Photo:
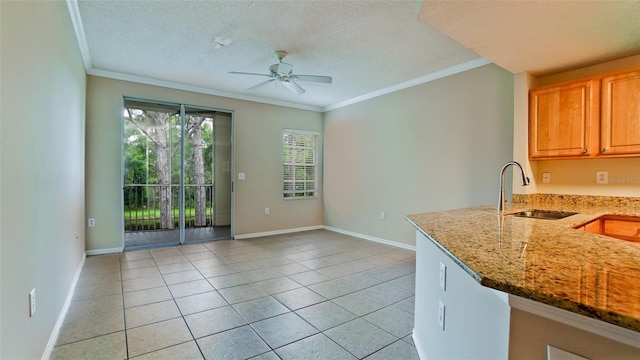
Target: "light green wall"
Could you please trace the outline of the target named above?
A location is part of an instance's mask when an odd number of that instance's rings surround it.
[[[282,197],[282,130],[288,128],[322,132],[322,113],[214,96],[137,83],[92,76],[88,76],[87,84],[86,197],[86,215],[96,219],[96,225],[87,231],[87,250],[98,251],[113,251],[123,248],[123,223],[121,205],[121,142],[122,96],[128,96],[156,100],[178,102],[233,111],[235,179],[240,171],[246,173],[246,180],[241,181],[235,180],[235,235],[242,235],[323,225],[321,198],[310,200],[284,201]],[[264,215],[264,207],[270,207],[270,215]]]
[[[65,2],[20,2],[0,1],[1,21],[1,57],[0,62],[1,86],[0,165],[1,169],[0,238],[0,359],[33,359],[42,357],[84,255],[84,189],[85,72]],[[36,287],[37,310],[32,318],[28,317],[28,292]]]
[[[513,75],[494,65],[488,65],[325,113],[324,225],[373,237],[415,245],[414,230],[402,217],[408,214],[497,203],[499,171],[503,163],[511,159],[513,146]],[[380,211],[385,211],[385,220],[380,219]]]

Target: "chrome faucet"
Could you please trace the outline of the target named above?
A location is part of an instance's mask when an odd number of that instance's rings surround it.
[[[521,175],[521,185],[526,186],[530,184],[530,181],[521,165],[515,161],[509,161],[503,166],[501,170],[500,181],[500,187],[498,203],[498,213],[501,215],[506,207],[506,203],[504,185],[504,177],[505,171],[508,167],[512,165],[520,169]]]

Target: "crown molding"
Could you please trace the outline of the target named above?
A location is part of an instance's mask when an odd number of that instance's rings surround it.
[[[95,69],[91,69],[86,72],[89,75],[101,77],[150,85],[204,94],[234,99],[254,102],[312,111],[319,112],[323,111],[321,107],[311,105],[299,104],[285,101],[270,99],[230,92],[223,91],[202,87],[144,77],[122,73]]]
[[[80,52],[84,63],[85,71],[87,71],[92,68],[92,66],[86,39],[78,6],[77,0],[66,0],[67,5],[76,37]]]
[[[97,69],[93,67],[78,5],[78,0],[66,0],[67,5],[85,68],[86,73],[90,75],[163,87],[234,99],[319,112],[326,112],[351,105],[384,95],[469,70],[486,65],[492,62],[482,57],[438,71],[407,81],[387,87],[350,99],[327,106],[316,106],[271,99],[231,92],[223,91],[180,83],[144,77],[123,73]]]
[[[338,103],[324,107],[323,110],[325,112],[337,109],[351,105],[377,97],[395,92],[404,89],[432,81],[459,73],[479,67],[489,64],[492,62],[482,57],[444,69],[413,79],[394,85]]]

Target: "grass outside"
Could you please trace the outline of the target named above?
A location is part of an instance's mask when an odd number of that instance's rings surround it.
[[[161,214],[160,209],[134,209],[132,210],[125,210],[124,215],[125,231],[157,230],[162,228],[161,225]],[[185,218],[186,226],[189,227],[194,226],[195,220],[195,208],[185,208]],[[174,221],[174,226],[179,226],[179,209],[172,209],[172,218]],[[212,222],[212,207],[206,207],[206,223],[209,224]]]
[[[160,209],[134,209],[132,210],[124,210],[124,216],[125,220],[144,219],[152,219],[161,217],[161,213]],[[195,208],[185,208],[185,217],[195,217]],[[172,217],[179,217],[179,209],[172,209]],[[207,207],[205,212],[208,216],[212,211],[212,207]]]

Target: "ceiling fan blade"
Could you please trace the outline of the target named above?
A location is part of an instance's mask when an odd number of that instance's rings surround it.
[[[275,81],[275,79],[270,79],[253,86],[247,89],[247,91],[251,91],[262,87],[267,85]]]
[[[291,91],[298,94],[303,94],[305,91],[302,87],[292,80],[288,79],[286,80],[281,81],[284,86]]]
[[[250,75],[264,76],[269,77],[274,77],[270,74],[252,73],[248,72],[243,72],[231,71],[230,74]]]
[[[307,75],[297,74],[292,74],[290,77],[300,81],[305,81],[323,83],[332,83],[332,77],[328,76]]]

